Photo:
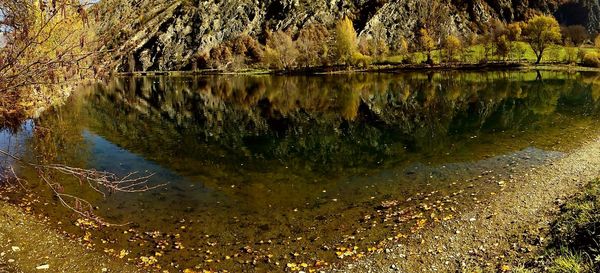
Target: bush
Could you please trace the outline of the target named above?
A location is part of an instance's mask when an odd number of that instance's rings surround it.
[[[565,61],[570,64],[577,63],[577,58],[578,52],[577,48],[571,47],[566,47],[565,50]]]
[[[264,52],[260,43],[250,36],[246,34],[242,34],[231,41],[226,41],[211,49],[208,56],[200,56],[198,63],[200,68],[205,66],[210,68],[225,69],[230,69],[234,70],[243,68],[259,62],[263,59]]]
[[[579,48],[577,52],[577,62],[581,62],[583,61],[584,57],[587,52],[585,49],[581,48]]]
[[[352,55],[351,62],[352,65],[357,67],[366,68],[370,66],[372,62],[372,58],[364,55],[359,52],[356,52]]]
[[[599,54],[596,52],[586,52],[584,56],[582,61],[584,66],[591,67],[600,67],[600,54]]]

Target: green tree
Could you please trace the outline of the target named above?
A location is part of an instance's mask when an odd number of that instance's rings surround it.
[[[337,56],[340,62],[344,64],[349,64],[352,62],[352,58],[358,53],[357,42],[357,34],[355,30],[351,20],[345,16],[343,19],[339,21],[336,25],[336,38],[335,43]]]
[[[560,42],[561,38],[560,26],[555,18],[551,16],[541,15],[529,20],[525,28],[525,37],[527,41],[536,55],[536,65],[541,62],[544,52],[551,46],[556,43]]]

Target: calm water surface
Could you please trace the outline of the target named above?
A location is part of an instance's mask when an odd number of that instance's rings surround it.
[[[39,199],[34,205],[55,223],[95,249],[119,256],[123,248],[130,252],[121,258],[143,264],[141,257],[154,257],[158,262],[151,266],[174,271],[192,268],[238,271],[243,270],[270,271],[286,269],[288,263],[306,263],[310,269],[356,258],[385,246],[384,242],[399,239],[442,221],[450,221],[463,208],[486,199],[490,192],[503,190],[490,179],[505,177],[509,182],[511,173],[557,157],[598,133],[597,124],[600,114],[600,76],[595,74],[518,72],[448,73],[425,74],[374,74],[311,76],[231,76],[119,78],[80,90],[63,106],[55,108],[28,122],[17,132],[4,131],[0,136],[0,147],[34,162],[49,162],[108,171],[124,175],[131,172],[154,173],[150,184],[168,183],[165,187],[145,193],[102,196],[70,177],[54,174],[53,179],[61,181],[67,193],[83,197],[97,206],[97,213],[110,223],[131,223],[124,227],[84,228],[73,225],[77,217],[57,204],[32,170],[4,158],[4,166],[13,165]],[[395,212],[388,211],[387,204],[394,201]]]

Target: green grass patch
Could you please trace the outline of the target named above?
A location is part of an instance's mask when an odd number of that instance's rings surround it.
[[[521,53],[516,50],[512,50],[508,56],[498,56],[494,54],[493,50],[488,50],[482,45],[476,45],[468,47],[454,57],[457,62],[473,64],[474,63],[480,63],[486,60],[490,62],[505,61],[520,61],[534,63],[537,59],[535,54],[531,47],[525,42],[513,42],[513,48],[523,48]],[[542,63],[558,63],[581,62],[581,56],[585,54],[579,52],[588,52],[595,51],[595,48],[583,47],[569,47],[556,45],[547,49],[542,58]],[[426,52],[416,52],[405,55],[394,55],[383,58],[384,62],[395,64],[405,63],[406,62],[416,64],[424,63],[427,59]],[[436,64],[445,62],[447,58],[444,56],[444,52],[440,50],[436,50],[432,52],[432,58]]]
[[[585,191],[574,197],[561,207],[561,213],[557,220],[552,224],[551,231],[552,242],[548,251],[552,260],[547,272],[558,273],[583,273],[600,272],[600,180],[595,180],[588,185]]]

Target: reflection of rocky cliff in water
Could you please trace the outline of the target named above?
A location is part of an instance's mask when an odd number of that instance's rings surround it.
[[[292,159],[306,167],[331,169],[354,166],[367,166],[390,160],[399,161],[410,152],[431,154],[443,153],[459,139],[475,134],[493,131],[525,130],[558,110],[568,112],[588,108],[598,109],[593,84],[548,76],[545,80],[536,80],[536,74],[514,73],[507,77],[506,73],[469,74],[354,75],[314,77],[287,77],[255,76],[168,78],[154,77],[117,79],[105,86],[100,86],[88,105],[94,124],[104,132],[113,132],[113,136],[103,136],[116,143],[150,152],[155,145],[170,146],[165,151],[177,151],[177,156],[215,162],[219,158],[233,162],[256,159],[280,160],[289,164]]]

